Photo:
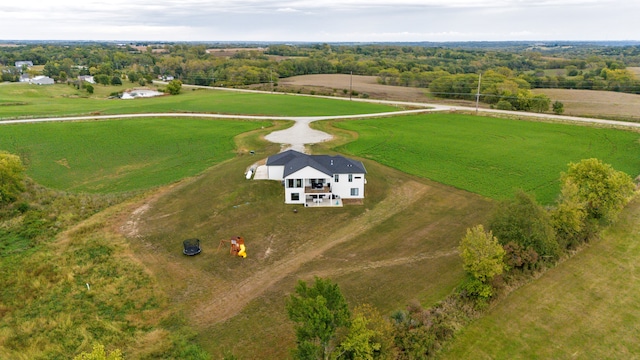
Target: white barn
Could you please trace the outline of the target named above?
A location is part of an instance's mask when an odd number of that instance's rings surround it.
[[[268,179],[282,181],[285,189],[285,204],[305,204],[305,206],[342,206],[342,199],[363,199],[366,181],[366,170],[362,162],[340,156],[316,155],[309,155],[292,150],[288,150],[268,158],[266,163]]]
[[[32,84],[41,85],[50,85],[54,84],[54,79],[51,78],[46,76],[37,76],[30,80],[31,85]]]

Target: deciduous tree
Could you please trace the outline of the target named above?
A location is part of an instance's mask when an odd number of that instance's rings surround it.
[[[568,171],[561,176],[563,187],[575,185],[577,188],[576,196],[578,201],[582,202],[588,218],[605,221],[609,221],[614,220],[623,207],[627,204],[634,192],[634,186],[633,181],[630,176],[623,172],[617,171],[609,164],[605,164],[598,159],[593,158],[583,160],[577,163],[570,163]]]
[[[555,238],[555,234],[551,222],[551,218],[545,209],[537,203],[533,197],[519,190],[513,200],[504,201],[498,208],[491,219],[490,228],[495,236],[499,239],[500,243],[504,245],[510,242],[514,242],[522,246],[524,249],[533,248],[537,254],[547,259],[556,259],[560,254],[560,248]]]
[[[295,294],[291,294],[287,302],[286,307],[289,318],[296,323],[297,348],[294,352],[295,357],[299,359],[328,359],[332,352],[336,348],[335,339],[336,331],[340,328],[348,327],[350,323],[350,313],[347,303],[338,286],[329,280],[316,277],[313,287],[308,287],[306,282],[300,280],[295,289]]]
[[[166,89],[169,94],[173,95],[177,95],[181,92],[182,82],[179,80],[172,80],[167,84]]]
[[[501,274],[504,269],[504,259],[505,251],[491,231],[485,232],[483,225],[479,225],[467,230],[467,234],[462,239],[459,248],[461,258],[462,257],[464,270],[477,279],[484,283],[488,283],[497,275]]]

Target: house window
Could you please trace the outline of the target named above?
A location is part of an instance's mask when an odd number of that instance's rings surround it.
[[[335,174],[334,177],[334,182],[337,182],[335,183],[339,182],[339,174]]]
[[[359,188],[351,188],[350,190],[351,196],[359,196]]]
[[[301,188],[302,186],[302,179],[287,179],[287,187],[290,188]]]
[[[298,193],[291,193],[291,201],[299,201],[300,197],[300,194]]]
[[[353,176],[352,174],[348,174],[348,182],[352,182],[353,180]]]

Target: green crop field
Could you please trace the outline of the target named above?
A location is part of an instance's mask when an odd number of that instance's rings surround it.
[[[108,193],[143,189],[169,183],[198,173],[211,166],[235,156],[234,136],[245,132],[270,126],[270,122],[254,121],[209,120],[177,118],[149,118],[147,119],[99,121],[41,123],[0,126],[0,149],[19,154],[28,167],[28,175],[45,186],[63,190]]]
[[[576,162],[582,159],[595,157],[634,177],[640,173],[640,134],[629,131],[540,122],[533,122],[453,114],[432,114],[425,115],[378,119],[335,122],[335,126],[359,133],[358,140],[339,147],[339,151],[371,159],[402,171],[496,199],[510,198],[518,188],[533,193],[541,203],[551,203],[559,192],[559,175],[567,169],[568,162]]]
[[[43,117],[69,115],[83,115],[163,112],[194,112],[281,116],[309,116],[357,114],[395,111],[396,107],[377,104],[279,94],[265,94],[212,90],[192,90],[185,88],[178,96],[165,96],[132,100],[108,99],[108,93],[122,91],[125,87],[105,87],[96,84],[96,93],[90,97],[86,92],[67,85],[38,86],[22,84],[5,84],[0,87],[0,119],[24,117]]]

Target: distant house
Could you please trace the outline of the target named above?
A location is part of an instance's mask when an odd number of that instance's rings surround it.
[[[23,66],[25,66],[28,68],[30,68],[34,66],[33,62],[31,61],[16,61],[15,63],[15,67],[19,69],[22,69]]]
[[[41,85],[49,85],[54,84],[54,80],[52,78],[45,76],[37,76],[30,80],[31,85],[32,84]]]
[[[363,199],[366,181],[365,176],[366,170],[362,162],[341,156],[317,155],[309,155],[293,150],[289,150],[267,158],[267,179],[283,181],[285,191],[285,204],[305,204],[305,206],[342,206],[342,199]]]
[[[79,77],[78,75],[78,80],[81,81],[87,82],[93,84],[95,84],[95,81],[93,76],[87,75],[80,75]]]
[[[159,76],[160,79],[164,81],[170,81],[174,80],[174,76],[166,75],[168,76]]]
[[[20,82],[30,82],[31,79],[29,74],[22,74],[19,79]]]

